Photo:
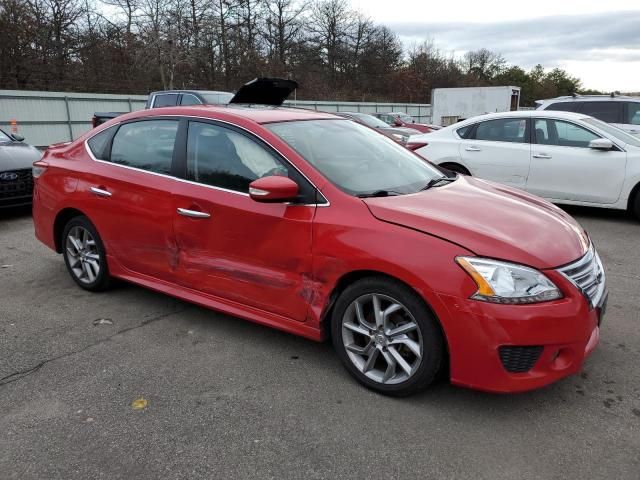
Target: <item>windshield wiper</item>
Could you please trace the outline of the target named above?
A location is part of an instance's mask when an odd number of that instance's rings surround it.
[[[376,190],[376,191],[365,193],[357,194],[356,197],[361,198],[365,198],[382,197],[402,195],[402,193],[388,190]]]
[[[433,187],[439,186],[439,184],[445,183],[449,183],[454,181],[457,179],[457,175],[456,177],[442,177],[429,180],[429,182],[420,190],[422,191],[427,190]]]

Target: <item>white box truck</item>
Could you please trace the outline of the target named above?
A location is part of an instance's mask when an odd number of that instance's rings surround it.
[[[495,87],[437,88],[432,90],[431,102],[432,106],[432,123],[442,126],[447,126],[480,114],[519,110],[520,87],[512,86],[497,86]]]

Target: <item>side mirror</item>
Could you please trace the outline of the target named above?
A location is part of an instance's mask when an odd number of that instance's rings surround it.
[[[600,138],[596,139],[589,142],[589,148],[593,149],[604,150],[611,150],[614,146],[612,141],[608,139]]]
[[[257,179],[249,184],[249,196],[255,201],[264,203],[283,202],[294,200],[297,196],[299,191],[299,187],[294,181],[287,177],[281,176],[268,176]]]
[[[24,141],[25,137],[21,135],[17,134],[11,134],[12,137],[15,141],[20,142]]]
[[[398,119],[395,119],[394,121],[394,125],[398,127],[402,126],[402,122]]]

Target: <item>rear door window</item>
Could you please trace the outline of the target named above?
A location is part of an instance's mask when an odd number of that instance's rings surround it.
[[[111,127],[90,138],[87,142],[89,148],[91,152],[96,159],[103,160],[108,160],[108,148],[109,142],[114,132],[116,127]]]
[[[602,101],[598,102],[582,102],[582,106],[581,113],[592,116],[607,123],[622,123],[623,111],[623,102],[611,102]]]
[[[195,96],[195,95],[187,93],[185,93],[181,95],[180,105],[186,106],[191,105],[199,105],[203,103]]]
[[[153,104],[153,108],[167,107],[172,106],[176,106],[178,99],[178,94],[160,94],[155,96],[154,102]]]
[[[640,125],[640,102],[627,102],[627,117],[624,123],[634,125]]]
[[[508,118],[506,119],[498,119],[485,121],[478,124],[472,137],[476,140],[517,143],[528,143],[527,130],[527,120],[522,118]]]
[[[473,125],[467,125],[465,126],[460,128],[456,130],[457,135],[461,138],[466,138],[467,135],[471,132]]]
[[[170,175],[175,141],[178,130],[178,120],[166,120],[148,120],[128,123],[121,126],[114,136],[110,156],[110,161],[116,164],[168,175]]]

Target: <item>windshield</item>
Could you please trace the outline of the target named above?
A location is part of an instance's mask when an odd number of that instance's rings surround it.
[[[343,191],[351,195],[364,195],[382,191],[391,194],[405,194],[418,192],[428,184],[430,180],[442,178],[443,174],[427,162],[387,137],[357,123],[343,120],[313,120],[276,123],[264,125],[295,150],[330,181]]]
[[[640,139],[633,136],[616,127],[609,124],[601,121],[597,119],[589,117],[581,119],[586,123],[596,127],[606,132],[620,141],[626,144],[630,144],[636,147],[640,147]]]
[[[4,131],[0,130],[0,142],[11,142],[12,140],[12,138],[7,135]]]
[[[363,114],[357,114],[353,116],[368,126],[374,128],[387,128],[390,126],[378,118],[371,115]]]
[[[403,122],[408,123],[414,123],[414,119],[410,116],[406,114],[398,114],[398,116]]]
[[[205,99],[206,103],[210,105],[223,104],[228,104],[230,100],[234,97],[234,94],[223,92],[201,93],[199,94]]]

